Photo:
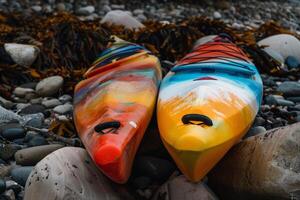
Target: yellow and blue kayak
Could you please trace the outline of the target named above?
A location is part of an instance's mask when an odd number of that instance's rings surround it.
[[[158,124],[162,141],[179,168],[188,179],[194,182],[201,180],[227,152],[233,145],[241,139],[250,127],[254,120],[261,103],[263,87],[261,78],[255,66],[240,48],[233,43],[226,37],[216,36],[209,41],[194,48],[192,52],[188,54],[175,65],[163,80],[160,89],[157,106],[157,112]]]

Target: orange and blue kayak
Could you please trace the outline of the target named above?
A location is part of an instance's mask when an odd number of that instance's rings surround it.
[[[130,175],[133,161],[141,140],[150,121],[155,107],[159,84],[162,76],[159,60],[147,50],[141,46],[123,41],[114,42],[111,47],[102,52],[99,59],[95,61],[90,69],[85,74],[85,79],[76,85],[74,99],[74,117],[76,128],[83,143],[92,158],[101,171],[112,180],[118,183],[125,183]]]
[[[163,143],[179,168],[188,179],[194,182],[200,181],[226,153],[231,147],[241,139],[250,127],[254,120],[260,106],[262,97],[262,81],[256,68],[247,56],[233,43],[225,35],[213,37],[206,43],[196,46],[191,53],[188,54],[175,65],[162,81],[159,94],[157,106],[157,114],[159,130]]]

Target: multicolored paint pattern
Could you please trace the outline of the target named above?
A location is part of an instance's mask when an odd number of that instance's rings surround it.
[[[262,94],[262,81],[256,68],[245,54],[234,44],[225,38],[215,37],[214,39],[197,47],[189,54],[177,63],[162,81],[158,99],[157,110],[158,123],[162,141],[178,166],[188,179],[195,182],[201,180],[209,171],[226,153],[234,144],[240,140],[250,127],[258,111],[261,102]]]
[[[85,74],[86,79],[80,82],[75,88],[74,107],[74,114],[75,124],[82,141],[90,155],[102,172],[114,181],[118,183],[125,183],[130,175],[133,160],[141,140],[151,118],[156,102],[156,98],[160,81],[162,75],[159,60],[147,50],[140,46],[122,41],[115,43],[101,54],[100,58],[95,61],[93,65]]]

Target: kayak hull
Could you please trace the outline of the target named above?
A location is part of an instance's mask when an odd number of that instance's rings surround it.
[[[117,183],[125,183],[130,175],[133,161],[139,145],[152,116],[153,110],[155,106],[158,87],[161,77],[160,65],[158,59],[142,48],[128,43],[122,43],[115,46],[110,50],[106,51],[90,69],[86,73],[86,79],[80,82],[75,88],[74,107],[74,119],[77,130],[82,141],[90,155],[96,164],[103,173]]]
[[[167,75],[163,80],[160,89],[157,106],[157,116],[160,135],[165,146],[179,168],[188,179],[195,182],[200,181],[226,153],[234,144],[240,140],[251,126],[258,111],[262,96],[262,82],[258,72],[255,67],[250,61],[244,60],[245,56],[238,51],[234,57],[234,66],[232,65],[231,58],[226,60],[221,58],[224,48],[221,42],[212,47],[212,52],[209,51],[210,45],[205,46],[205,52],[210,52],[209,56],[201,57],[192,64],[185,60],[179,62]],[[220,45],[223,49],[220,53],[218,45]],[[241,64],[243,68],[235,68]],[[215,58],[213,52],[219,55]],[[191,52],[192,55],[197,53]]]

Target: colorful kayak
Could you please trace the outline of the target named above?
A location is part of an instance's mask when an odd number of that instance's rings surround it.
[[[93,160],[103,173],[117,183],[125,183],[130,175],[132,164],[138,147],[150,120],[155,107],[158,88],[162,75],[159,60],[147,50],[141,46],[122,41],[118,41],[102,53],[99,59],[94,62],[93,65],[85,74],[86,79],[80,82],[75,88],[74,107],[74,119],[77,130],[82,141]]]
[[[189,180],[196,182],[202,179],[209,171],[226,153],[234,144],[240,140],[250,127],[258,111],[262,97],[262,82],[259,74],[255,66],[243,52],[238,47],[225,37],[216,36],[211,40],[198,46],[175,65],[163,80],[161,85],[158,99],[157,110],[158,123],[161,137],[164,144],[168,151],[175,161],[177,165]]]

